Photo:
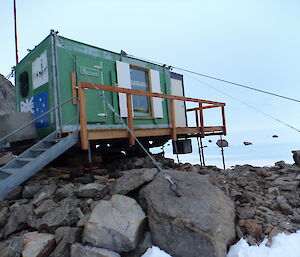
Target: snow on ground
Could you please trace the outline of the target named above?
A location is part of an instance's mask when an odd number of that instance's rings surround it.
[[[144,255],[141,256],[144,257],[171,257],[170,255],[161,250],[159,250],[161,249],[155,246],[153,246],[147,250]]]
[[[278,236],[273,237],[272,242],[270,247],[266,246],[267,241],[269,240],[265,239],[259,246],[249,246],[245,239],[240,239],[236,244],[231,246],[228,253],[227,257],[300,257],[300,230],[295,233],[287,235],[283,233],[276,235]],[[146,253],[141,257],[171,257],[170,255],[161,250],[157,246],[153,246],[146,251]]]
[[[259,246],[249,246],[245,239],[240,239],[236,244],[231,246],[229,251],[227,257],[300,257],[300,230],[295,233],[288,235],[283,233],[279,234],[275,237],[273,237],[271,246],[268,247],[264,244],[268,243],[266,238]]]

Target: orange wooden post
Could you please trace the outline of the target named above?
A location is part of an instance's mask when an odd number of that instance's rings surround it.
[[[127,124],[132,133],[134,133],[134,127],[133,118],[132,101],[132,94],[126,94],[127,104],[127,109],[128,115],[127,120]],[[129,135],[129,141],[130,145],[135,145],[135,140],[132,134],[130,132]]]
[[[87,129],[86,110],[86,102],[84,88],[79,85],[78,90],[79,101],[80,111],[80,126],[81,132],[80,130],[81,142],[81,146],[82,150],[88,150],[88,134]]]
[[[177,141],[176,124],[175,119],[175,106],[174,99],[170,99],[170,109],[171,119],[172,135],[172,139],[175,141]]]
[[[195,112],[196,123],[196,127],[199,128],[199,122],[198,111],[199,109],[198,108],[194,110]]]
[[[221,107],[222,112],[222,116],[223,126],[223,132],[225,136],[227,134],[226,127],[225,111],[225,110],[224,106]]]
[[[72,99],[72,103],[75,104],[77,103],[77,99],[75,98],[77,98],[76,85],[76,74],[75,72],[71,72],[71,83],[72,91],[72,95],[74,98]]]
[[[200,101],[199,106],[200,121],[200,125],[201,137],[204,137],[204,125],[203,110],[202,104]]]

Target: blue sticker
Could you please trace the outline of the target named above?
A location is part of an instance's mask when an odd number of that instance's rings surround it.
[[[48,92],[46,91],[43,92],[35,96],[34,97],[33,104],[34,102],[34,118],[36,118],[48,111]],[[35,124],[36,128],[43,128],[48,126],[49,124],[49,114],[48,114],[35,121]]]

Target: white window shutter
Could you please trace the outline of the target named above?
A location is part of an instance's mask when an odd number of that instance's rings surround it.
[[[130,67],[129,65],[130,64],[118,61],[116,63],[117,74],[118,86],[120,87],[127,88],[131,89]],[[127,109],[127,105],[126,94],[122,93],[119,93],[119,103],[120,113],[121,117],[126,117],[128,116]]]
[[[161,93],[160,76],[159,72],[151,69],[150,72],[151,84],[152,92],[159,93]],[[153,99],[153,109],[154,117],[157,118],[163,118],[163,109],[162,100],[164,99],[155,97]]]

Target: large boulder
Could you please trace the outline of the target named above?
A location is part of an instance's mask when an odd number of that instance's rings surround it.
[[[219,189],[211,184],[205,177],[194,173],[185,173],[178,171],[169,171],[167,172],[179,186],[180,198],[170,189],[170,184],[164,177],[162,173],[157,174],[154,180],[140,191],[140,197],[147,210],[151,235],[153,244],[158,246],[170,254],[174,257],[224,257],[227,251],[227,247],[235,238],[235,227],[234,223],[235,217],[235,210],[233,202]]]
[[[149,182],[153,179],[157,172],[157,169],[155,168],[150,169],[146,168],[141,168],[143,169],[135,169],[128,171],[124,172],[124,175],[116,180],[112,187],[111,192],[113,194],[126,194],[131,191],[139,187],[145,183]]]
[[[103,200],[100,201],[93,210],[89,219],[84,227],[83,238],[83,242],[98,247],[109,249],[113,251],[121,252],[125,251],[126,252],[135,249],[140,238],[141,238],[144,226],[144,221],[146,217],[142,209],[134,199],[121,195],[113,195],[109,201]]]

